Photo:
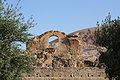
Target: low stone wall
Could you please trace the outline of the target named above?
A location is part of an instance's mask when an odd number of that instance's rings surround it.
[[[29,75],[27,75],[25,76],[26,80],[108,80],[107,76],[106,78],[105,70],[104,69],[94,68],[87,67],[83,68],[54,68],[56,69],[52,68],[41,68],[43,69],[37,68],[33,74]]]
[[[110,80],[108,78],[98,77],[89,78],[81,77],[40,77],[42,78],[34,77],[30,77],[32,78],[27,78],[24,80]]]

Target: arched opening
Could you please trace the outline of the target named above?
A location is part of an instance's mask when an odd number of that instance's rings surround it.
[[[58,47],[57,42],[58,44],[58,37],[56,36],[51,36],[49,39],[49,48],[57,48]]]

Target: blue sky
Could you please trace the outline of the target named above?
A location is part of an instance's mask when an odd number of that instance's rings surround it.
[[[117,18],[117,16],[120,16],[120,8],[119,3],[120,5],[120,0],[21,0],[20,5],[18,6],[22,6],[21,11],[25,16],[27,18],[29,18],[32,14],[36,23],[38,23],[35,27],[30,29],[29,32],[35,35],[35,36],[50,30],[55,30],[62,31],[68,34],[69,33],[74,32],[74,31],[82,29],[91,27],[95,27],[96,26],[96,22],[99,21],[101,22],[108,14],[110,12],[113,18]],[[9,0],[10,3],[16,3],[17,0]]]
[[[27,20],[32,14],[34,19],[37,24],[37,25],[29,30],[29,32],[33,34],[35,36],[39,35],[47,31],[51,30],[55,30],[62,31],[68,34],[75,31],[82,29],[93,27],[95,27],[98,20],[100,22],[105,19],[109,12],[111,13],[113,19],[116,18],[118,17],[116,16],[120,16],[120,0],[21,0],[20,4],[18,5],[22,7],[21,10],[21,11],[24,15]],[[7,0],[9,3],[16,4],[18,0]],[[25,49],[25,44],[23,44],[22,47],[22,49]],[[56,39],[55,38],[55,37],[50,38],[50,40]]]

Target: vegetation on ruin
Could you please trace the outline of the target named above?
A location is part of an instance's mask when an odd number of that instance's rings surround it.
[[[115,78],[116,80],[120,80],[120,20],[119,16],[118,18],[113,20],[111,19],[111,15],[109,14],[104,21],[103,20],[101,24],[98,24],[98,27],[95,34],[96,40],[95,42],[101,46],[108,48],[106,49],[108,50],[104,53],[101,53],[100,61],[101,63],[105,63],[106,67],[106,71],[110,79]]]
[[[21,7],[18,7],[19,2],[15,5],[9,4],[4,0],[5,1],[0,0],[0,80],[16,80],[21,79],[21,77],[23,73],[27,73],[31,72],[34,68],[35,62],[36,61],[33,55],[31,55],[31,53],[23,51],[20,47],[22,42],[23,43],[28,42],[29,36],[31,36],[32,35],[28,33],[28,29],[29,29],[34,26],[34,22],[32,18],[26,21],[23,14],[19,12],[20,8]]]

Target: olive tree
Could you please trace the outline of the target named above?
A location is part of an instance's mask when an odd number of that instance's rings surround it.
[[[23,14],[19,12],[20,8],[19,6],[18,8],[18,4],[15,6],[11,4],[9,4],[4,0],[5,1],[0,0],[0,80],[16,80],[21,79],[21,77],[23,73],[27,73],[33,70],[34,69],[35,61],[36,61],[33,55],[32,56],[30,52],[24,51],[20,48],[21,44],[22,43],[26,43],[31,35],[28,31],[30,28],[34,26],[34,20],[31,18],[26,21]]]
[[[99,45],[107,48],[107,51],[103,54],[101,55],[100,60],[103,64],[104,62],[106,66],[106,71],[110,79],[115,78],[116,80],[120,80],[120,20],[119,16],[118,18],[113,20],[111,19],[111,15],[109,14],[104,21],[103,20],[100,26],[100,23],[95,33],[95,38],[96,38],[95,42]]]

